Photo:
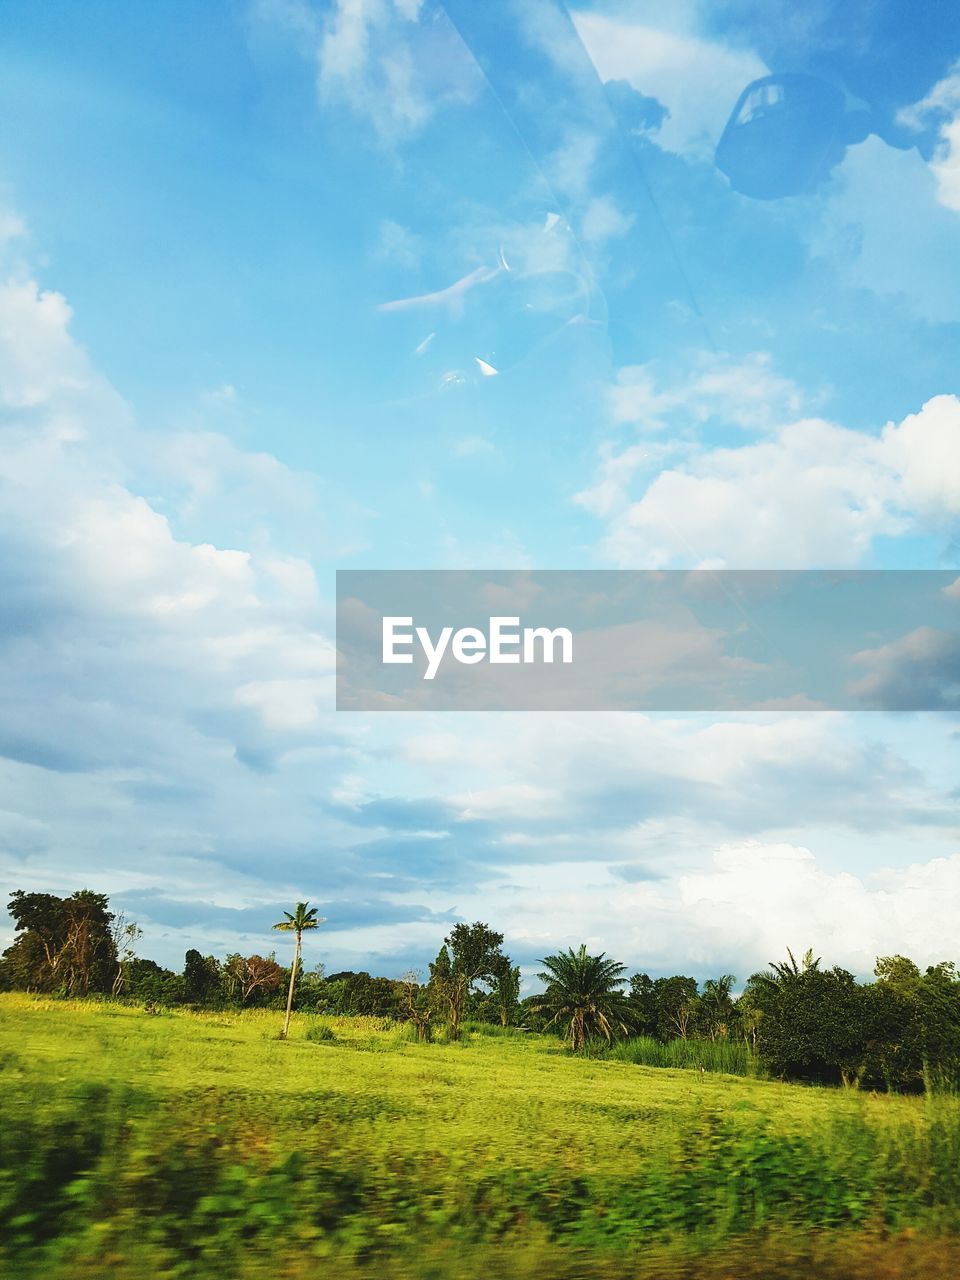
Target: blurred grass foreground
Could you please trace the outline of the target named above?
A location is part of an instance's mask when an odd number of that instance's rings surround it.
[[[960,1098],[948,1096],[911,1097],[799,1086],[712,1071],[573,1055],[553,1038],[473,1027],[459,1043],[418,1044],[405,1026],[379,1019],[295,1017],[288,1041],[279,1041],[276,1012],[148,1014],[140,1007],[0,995],[0,1275],[64,1280],[148,1277],[379,1277],[712,1278],[948,1279],[960,1276]]]

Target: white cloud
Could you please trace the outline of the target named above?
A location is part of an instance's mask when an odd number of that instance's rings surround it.
[[[123,715],[122,688],[142,671],[137,701],[150,703],[165,716],[190,717],[198,705],[227,712],[241,704],[258,710],[268,729],[293,720],[276,712],[278,696],[257,698],[249,692],[277,679],[287,690],[302,687],[306,706],[318,669],[332,670],[332,647],[318,634],[316,581],[310,564],[262,545],[255,551],[178,537],[167,515],[130,487],[127,451],[141,467],[145,453],[129,431],[130,411],[97,372],[69,332],[70,308],[60,294],[40,290],[32,280],[16,279],[0,286],[0,375],[4,411],[0,433],[0,481],[4,496],[0,527],[8,603],[23,599],[24,626],[42,629],[48,615],[70,615],[70,627],[57,626],[56,641],[35,654],[16,644],[17,631],[0,637],[6,643],[5,690],[29,717],[25,691],[53,690],[76,706],[89,701],[93,714]],[[256,481],[271,480],[289,498],[293,483],[284,469],[267,455],[243,455],[221,436],[184,433],[166,442],[165,466],[189,477],[193,509],[218,491],[220,475],[247,467]],[[42,721],[30,732],[45,733]]]
[[[770,354],[756,351],[739,358],[703,351],[691,354],[680,368],[666,368],[662,361],[643,365],[626,366],[619,371],[609,397],[612,420],[618,424],[630,424],[647,433],[661,432],[669,426],[673,435],[715,419],[723,426],[731,425],[748,430],[765,430],[800,414],[805,398],[795,383],[774,371]]]
[[[583,941],[641,970],[719,972],[737,964],[739,980],[785,956],[788,945],[795,953],[811,947],[827,966],[840,964],[863,976],[871,973],[878,956],[900,952],[924,965],[955,957],[955,904],[960,893],[960,855],[916,863],[904,868],[882,868],[865,877],[826,868],[809,849],[791,844],[749,841],[718,846],[702,870],[627,884],[601,865],[575,862],[553,869],[545,878],[542,865],[515,863],[460,904],[463,912],[486,911],[515,942],[546,951]]]
[[[664,149],[701,158],[711,154],[740,92],[753,80],[768,73],[763,62],[753,54],[699,38],[688,32],[662,29],[662,18],[654,25],[622,21],[590,11],[573,13],[577,31],[603,80],[627,80],[638,92],[658,99],[670,113],[653,137]]]
[[[899,150],[872,136],[860,145],[851,147],[834,174],[820,206],[812,206],[808,237],[813,254],[824,258],[845,286],[865,288],[884,298],[904,301],[918,315],[934,323],[952,323],[960,319],[960,255],[957,251],[960,228],[955,211],[943,204],[943,190],[936,173],[915,149]]]
[[[254,11],[258,20],[280,28],[289,34],[304,55],[317,63],[317,94],[323,106],[343,105],[372,128],[379,142],[389,146],[408,140],[420,132],[439,111],[473,100],[482,82],[481,75],[449,22],[422,22],[422,0],[335,0],[322,18],[303,0],[259,0]]]
[[[617,454],[609,444],[602,453],[596,483],[578,496],[579,503],[608,519],[605,551],[618,566],[659,568],[674,564],[752,568],[849,567],[863,562],[877,537],[939,527],[960,515],[960,399],[948,395],[935,397],[898,425],[889,423],[878,437],[813,418],[790,423],[767,439],[737,448],[690,448],[684,460],[662,469],[637,498],[629,490],[644,454],[633,445]]]
[[[939,202],[949,209],[960,213],[960,60],[953,65],[946,77],[940,80],[921,101],[901,110],[898,117],[901,122],[919,133],[931,128],[938,128],[939,138],[929,165],[935,178]]]

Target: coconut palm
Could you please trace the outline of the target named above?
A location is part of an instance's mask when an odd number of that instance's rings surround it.
[[[700,1000],[700,1005],[710,1038],[714,1040],[725,1037],[728,1033],[730,1019],[734,1006],[732,990],[736,980],[733,974],[725,974],[715,979],[708,979],[704,982]]]
[[[314,929],[325,922],[325,918],[318,917],[316,908],[309,908],[307,902],[296,903],[295,913],[284,912],[285,919],[273,925],[274,930],[295,933],[295,950],[290,976],[285,1018],[280,1038],[287,1039],[292,1010],[294,987],[301,954],[302,936],[304,931]]]
[[[615,1030],[627,1031],[627,1008],[624,995],[619,989],[626,980],[623,976],[626,966],[605,957],[605,953],[595,956],[588,955],[582,944],[576,952],[572,949],[541,959],[547,970],[537,975],[547,985],[537,1009],[552,1015],[546,1025],[565,1024],[565,1032],[575,1052],[582,1050],[589,1036],[599,1035],[610,1042]]]
[[[814,957],[812,949],[806,950],[799,964],[792,951],[788,946],[786,961],[770,962],[770,970],[753,975],[751,980],[756,986],[768,991],[779,991],[797,981],[807,972],[819,970],[821,961],[820,957]]]

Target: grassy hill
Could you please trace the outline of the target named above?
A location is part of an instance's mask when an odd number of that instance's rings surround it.
[[[0,995],[0,1238],[6,1275],[64,1280],[148,1277],[427,1277],[732,1277],[943,1278],[960,1275],[960,1100],[869,1095],[572,1057],[552,1038],[470,1032],[460,1044],[416,1045],[402,1028],[369,1019],[295,1019],[290,1040],[280,1043],[276,1013],[149,1015],[135,1008]]]

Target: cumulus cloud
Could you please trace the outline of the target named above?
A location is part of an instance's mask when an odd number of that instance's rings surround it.
[[[695,853],[705,838],[720,839],[795,829],[815,813],[817,821],[870,831],[906,825],[956,830],[957,806],[929,791],[919,771],[887,746],[858,739],[847,719],[835,713],[742,715],[717,720],[707,716],[653,717],[638,714],[546,715],[463,716],[456,733],[441,729],[444,719],[405,734],[397,751],[416,766],[421,782],[446,798],[449,822],[496,819],[503,834],[552,839],[568,835],[566,859],[584,855],[620,859],[629,850],[661,873],[685,853]],[[545,858],[559,856],[548,846]]]
[[[900,150],[871,135],[863,144],[850,147],[809,223],[807,238],[813,255],[827,263],[844,286],[867,290],[889,301],[905,304],[913,314],[933,323],[955,323],[960,317],[960,257],[957,253],[957,212],[944,203],[945,170],[939,175],[915,149]]]
[[[784,426],[767,438],[735,448],[702,446],[689,449],[682,461],[665,465],[652,479],[641,477],[642,492],[634,497],[632,486],[645,452],[634,445],[617,452],[610,444],[602,453],[596,483],[578,495],[578,502],[608,520],[605,550],[619,566],[659,568],[674,564],[755,568],[851,567],[864,561],[877,537],[948,526],[960,511],[960,402],[955,395],[936,396],[898,424],[888,423],[877,436],[847,429],[822,419],[802,419]]]
[[[271,536],[290,506],[310,511],[316,489],[266,454],[251,454],[203,426],[162,438],[169,454],[163,465],[135,428],[135,416],[72,337],[67,300],[16,274],[0,292],[0,368],[6,400],[0,413],[0,705],[0,870],[5,886],[68,891],[84,883],[131,902],[149,928],[144,951],[176,965],[189,944],[227,948],[258,937],[257,911],[280,900],[324,899],[326,958],[396,969],[429,958],[454,917],[489,918],[517,946],[556,947],[588,935],[634,962],[673,967],[702,954],[704,966],[736,944],[736,931],[721,932],[731,869],[703,870],[704,856],[731,840],[802,841],[796,830],[812,812],[822,829],[880,836],[906,831],[941,848],[955,838],[955,814],[918,768],[882,744],[861,740],[832,715],[710,722],[625,716],[408,718],[331,719],[333,653],[313,565]],[[931,470],[910,460],[928,441],[927,409],[867,444],[897,459],[876,464],[880,478],[892,470],[931,511],[950,507],[950,462]],[[508,534],[491,531],[487,545],[467,550],[451,542],[437,554],[482,563],[518,554]],[[786,932],[775,943],[818,941],[804,915],[770,918]],[[916,874],[917,893],[946,894],[949,883],[931,861]],[[937,448],[950,448],[954,408],[935,405]],[[213,905],[214,933],[182,909],[191,902]],[[772,933],[743,943],[735,968],[775,940]],[[611,496],[611,513],[630,501],[628,475]],[[730,395],[707,384],[691,408]],[[877,903],[877,885],[861,876],[861,902]],[[714,875],[708,893],[682,878]],[[253,510],[249,529],[235,515],[241,506]],[[757,447],[783,447],[775,431]]]
[[[684,970],[702,976],[733,970],[741,982],[751,973],[784,956],[789,945],[796,953],[810,947],[829,965],[840,964],[863,976],[871,974],[878,956],[901,952],[925,965],[955,956],[955,903],[960,892],[960,855],[857,875],[829,868],[807,848],[791,844],[750,841],[719,846],[701,871],[630,882],[595,864],[571,864],[543,879],[542,868],[517,862],[463,903],[464,908],[491,906],[519,952],[528,962],[555,947],[557,937],[605,950],[634,969],[675,973],[679,956]]]
[[[898,120],[918,133],[934,128],[937,132],[938,139],[929,165],[936,180],[938,199],[948,209],[960,213],[960,62],[956,62],[945,77],[938,81],[922,100],[900,111]]]

